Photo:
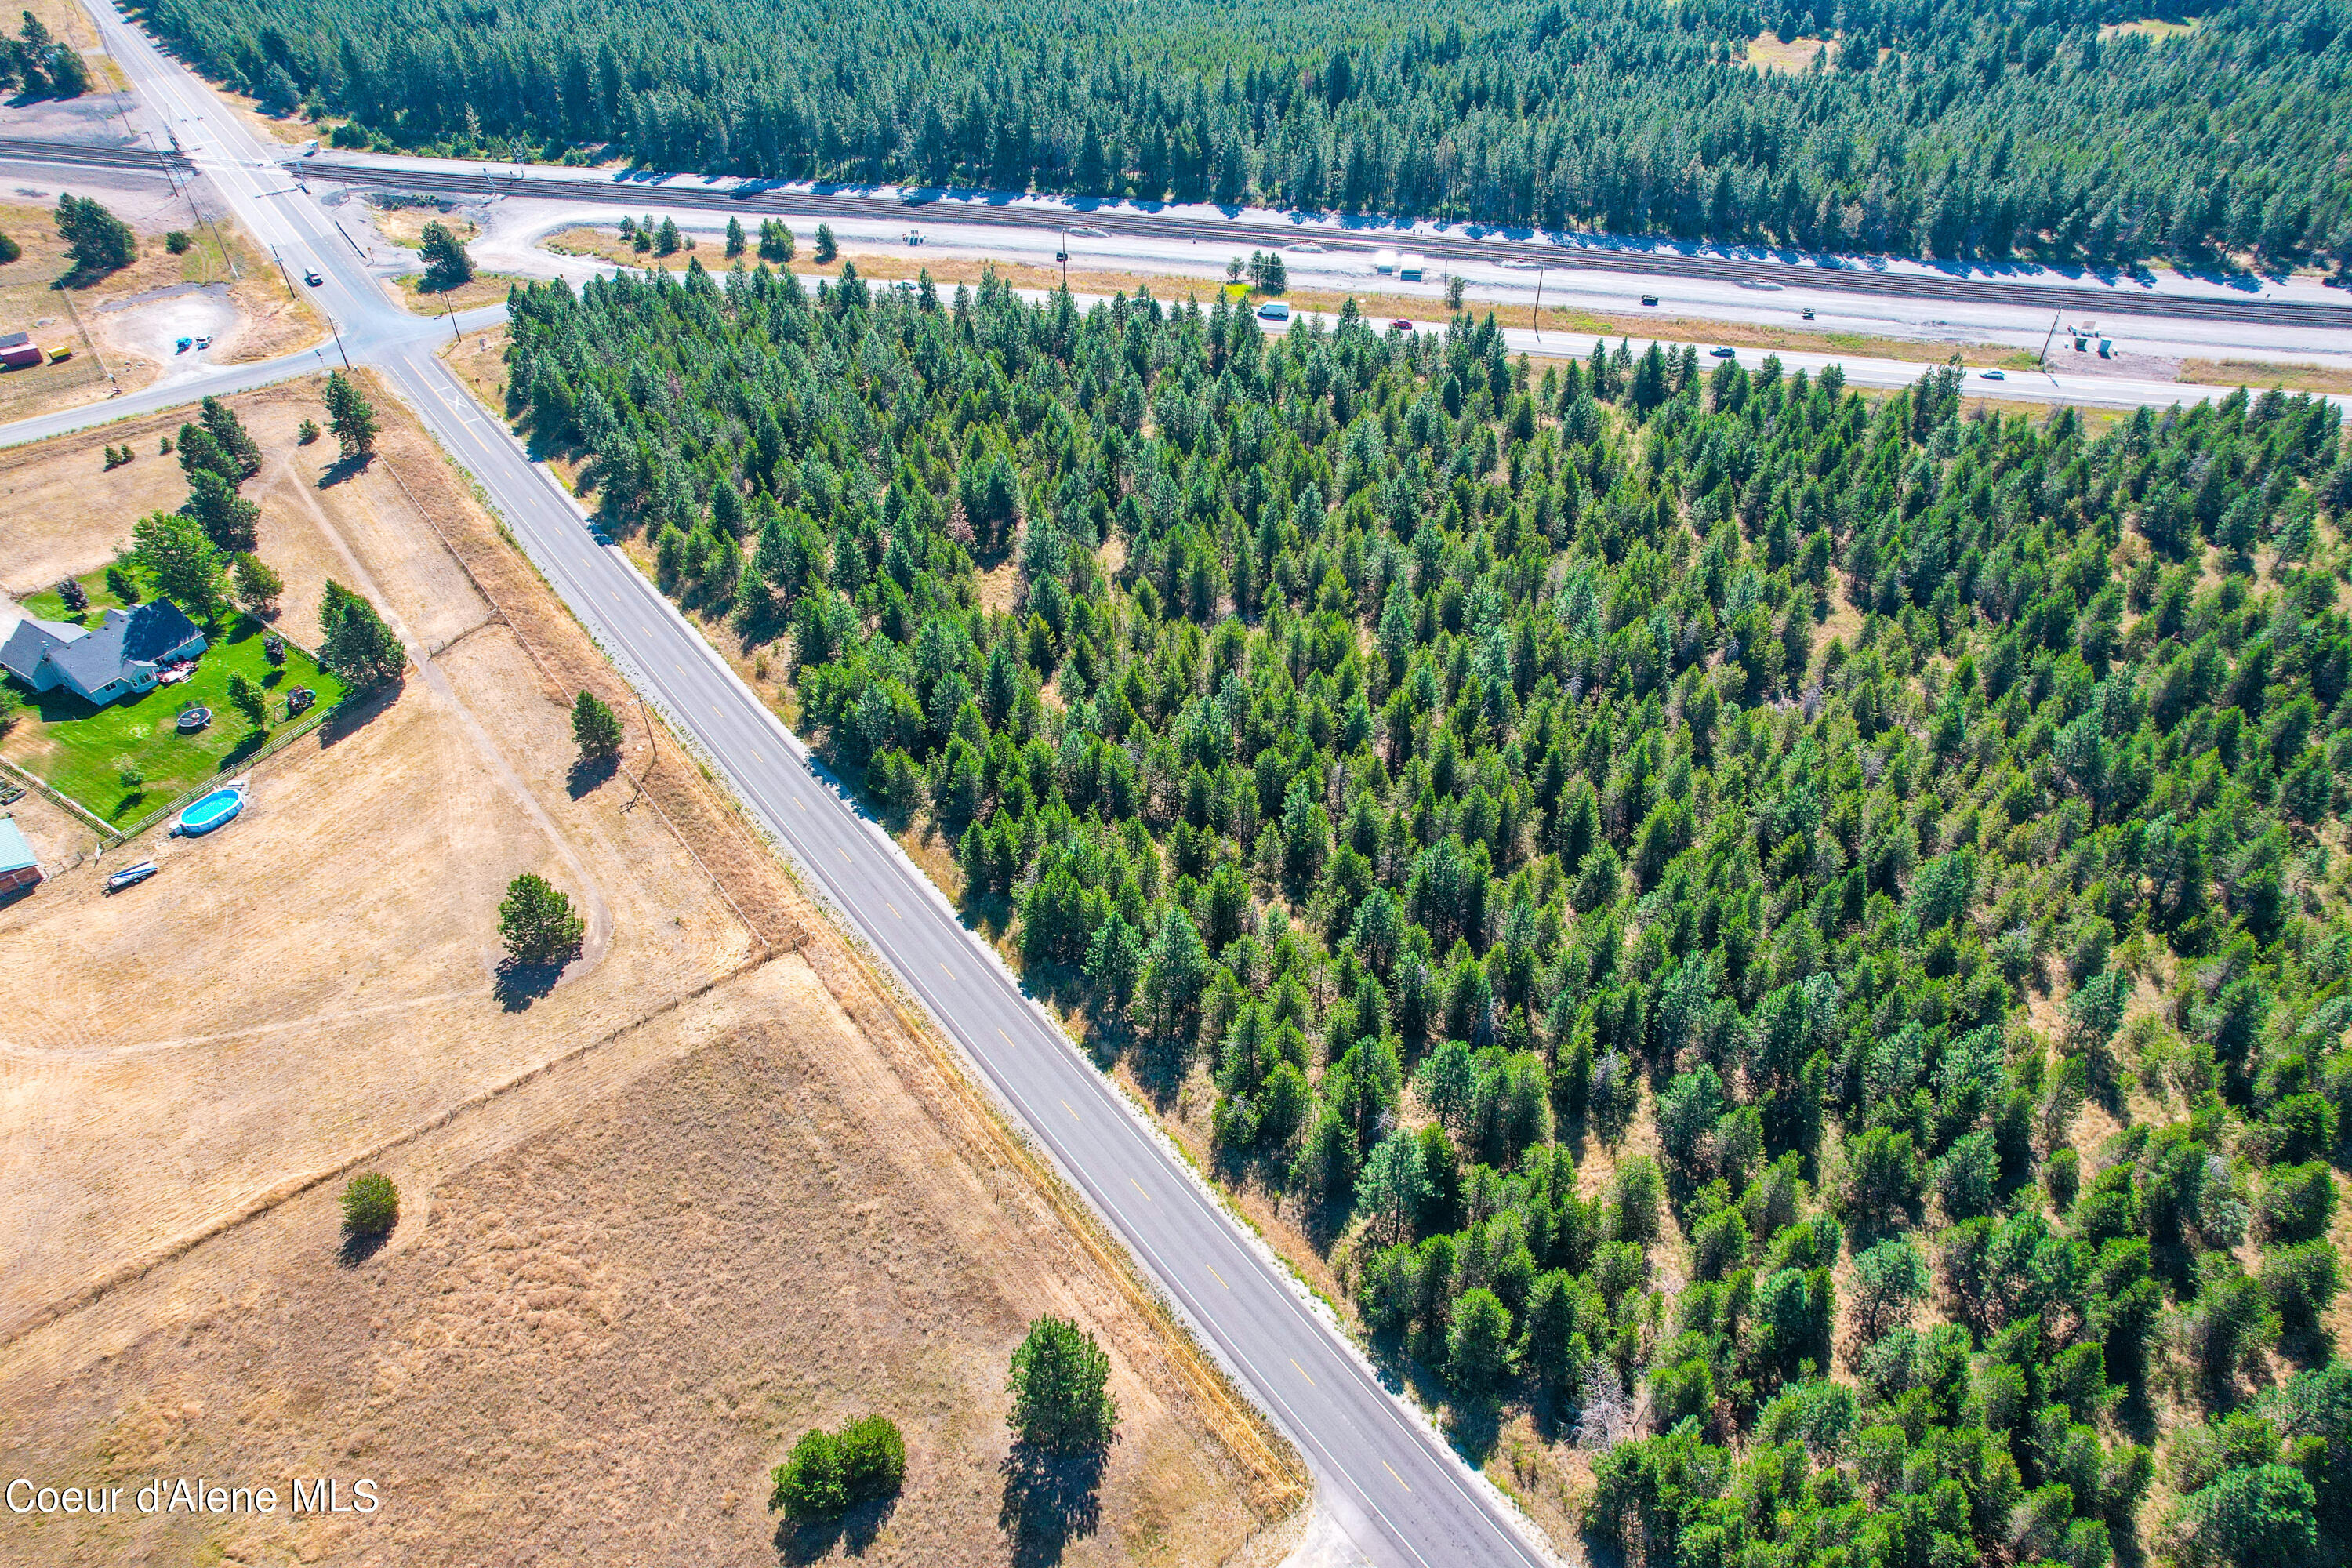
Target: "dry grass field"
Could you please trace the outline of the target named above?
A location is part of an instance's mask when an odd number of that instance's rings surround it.
[[[879,1563],[1226,1563],[1299,1495],[1296,1465],[1241,1414],[929,1039],[799,896],[767,848],[666,734],[644,788],[645,730],[630,711],[625,772],[601,780],[572,777],[566,706],[583,685],[624,700],[614,675],[425,437],[385,395],[383,454],[366,472],[319,486],[332,447],[293,442],[319,392],[311,383],[234,399],[264,450],[262,552],[288,579],[283,625],[309,633],[326,575],[366,591],[402,632],[414,661],[401,687],[261,764],[241,818],[193,842],[148,836],[90,863],[91,838],[33,795],[14,808],[54,875],[0,910],[0,1470],[68,1485],[136,1485],[163,1472],[287,1491],[294,1476],[374,1479],[383,1504],[375,1514],[10,1519],[0,1563],[772,1562],[856,1552]],[[1077,1315],[1109,1348],[1125,1421],[1091,1525],[1022,1508],[1005,1476],[1004,1362],[1028,1319],[1045,1310]],[[34,583],[108,558],[137,508],[177,501],[177,464],[148,458],[100,474],[116,427],[6,456],[0,557]],[[906,1429],[909,1480],[897,1507],[832,1533],[780,1533],[765,1478],[797,1432],[875,1409]],[[525,868],[570,889],[590,918],[584,951],[552,985],[501,978],[493,911],[509,877]],[[335,1198],[348,1173],[371,1167],[400,1183],[404,1214],[387,1246],[363,1259],[338,1248]],[[109,866],[152,854],[161,874],[112,900],[98,885]]]

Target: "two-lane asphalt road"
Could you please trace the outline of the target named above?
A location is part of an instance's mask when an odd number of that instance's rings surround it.
[[[593,542],[574,503],[432,355],[442,325],[398,310],[310,201],[287,190],[284,175],[231,112],[110,9],[92,1],[93,18],[150,111],[166,119],[242,222],[295,267],[316,266],[325,279],[312,296],[338,322],[350,357],[378,371],[482,486],[527,552],[631,680],[723,775],[751,811],[968,1056],[978,1073],[1086,1196],[1223,1363],[1302,1448],[1324,1506],[1370,1558],[1395,1568],[1533,1568],[1545,1561],[1522,1532],[1525,1523],[1374,1377],[1353,1348],[1127,1100],[1021,991],[886,836],[822,780],[803,747],[619,551]],[[124,411],[125,399],[38,423],[58,429]]]

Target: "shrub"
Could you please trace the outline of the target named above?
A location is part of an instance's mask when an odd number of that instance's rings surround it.
[[[4,234],[0,234],[0,266],[18,260],[22,253],[20,244],[12,237]]]
[[[820,1519],[839,1513],[847,1505],[835,1439],[822,1430],[811,1429],[799,1439],[787,1459],[773,1469],[771,1510],[782,1509],[790,1518],[800,1520]]]
[[[267,700],[261,686],[242,670],[231,672],[228,684],[228,695],[231,702],[255,729],[266,727],[268,712]]]
[[[900,1430],[888,1417],[874,1415],[848,1423],[834,1436],[841,1481],[848,1504],[852,1506],[897,1494],[904,1483],[905,1450]]]
[[[373,1238],[387,1235],[396,1225],[399,1215],[399,1198],[395,1184],[382,1173],[371,1172],[351,1178],[341,1199],[345,1234],[355,1238]]]
[[[298,427],[298,442],[305,446],[315,443],[320,437],[321,431],[316,421],[307,417],[302,420]]]
[[[193,247],[192,236],[184,230],[172,230],[165,235],[165,245],[168,252],[173,255],[184,255]]]
[[[515,877],[499,909],[501,936],[516,962],[527,964],[547,963],[577,949],[584,931],[584,922],[573,912],[570,898],[533,873],[525,872]]]
[[[1008,1391],[1014,1396],[1007,1423],[1024,1442],[1056,1453],[1079,1453],[1110,1441],[1118,1421],[1115,1399],[1108,1390],[1108,1360],[1093,1337],[1071,1321],[1048,1315],[1035,1321],[1012,1357]]]
[[[2332,1244],[2323,1239],[2274,1248],[2264,1258],[2260,1277],[2263,1291],[2284,1328],[2290,1332],[2309,1332],[2318,1327],[2320,1317],[2333,1303],[2341,1288],[2338,1266]]]
[[[68,611],[78,615],[87,611],[89,605],[89,593],[78,580],[68,577],[58,582],[57,590]]]

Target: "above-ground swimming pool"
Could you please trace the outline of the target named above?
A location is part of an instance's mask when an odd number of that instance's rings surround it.
[[[235,787],[227,787],[208,793],[193,803],[181,814],[176,832],[184,836],[197,836],[210,831],[235,817],[242,808],[243,791]]]

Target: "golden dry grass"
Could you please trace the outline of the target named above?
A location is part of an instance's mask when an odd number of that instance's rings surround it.
[[[931,1041],[808,908],[741,817],[665,735],[648,785],[568,779],[570,694],[591,686],[623,708],[636,772],[646,736],[613,670],[388,395],[383,454],[365,473],[319,488],[325,447],[294,446],[291,428],[319,395],[310,384],[236,399],[264,450],[262,552],[288,577],[288,625],[313,615],[325,574],[362,587],[425,655],[394,699],[263,765],[245,816],[207,840],[132,847],[169,863],[135,894],[106,900],[59,821],[27,823],[58,875],[0,913],[0,1170],[15,1201],[0,1228],[0,1468],[84,1481],[185,1468],[280,1487],[295,1473],[377,1477],[389,1501],[374,1519],[69,1521],[8,1532],[0,1563],[643,1561],[773,1563],[779,1540],[763,1475],[800,1428],[880,1408],[908,1431],[909,1487],[866,1551],[878,1563],[1002,1560],[1003,1359],[1031,1315],[1076,1314],[1109,1348],[1127,1425],[1103,1484],[1101,1529],[1069,1543],[1069,1563],[1219,1562],[1297,1499],[1296,1463],[1254,1425]],[[491,909],[508,874],[536,867],[591,906],[588,952],[551,993],[500,999]],[[333,1199],[342,1172],[362,1163],[395,1175],[405,1208],[390,1247],[355,1268],[337,1261]],[[88,476],[109,430],[50,444],[53,479],[14,454],[9,480],[31,495]],[[49,520],[44,560],[103,558],[117,525],[91,510]],[[169,487],[144,460],[109,478],[108,507]]]
[[[2182,362],[2177,376],[2180,381],[2196,384],[2247,387],[2258,391],[2278,386],[2289,391],[2338,394],[2352,393],[2352,369],[2308,363],[2259,361],[2189,359]]]
[[[1745,53],[1747,63],[1762,70],[1801,75],[1810,68],[1817,53],[1827,49],[1826,68],[1834,68],[1837,51],[1834,42],[1819,37],[1799,37],[1783,42],[1771,33],[1762,33],[1747,42]]]

